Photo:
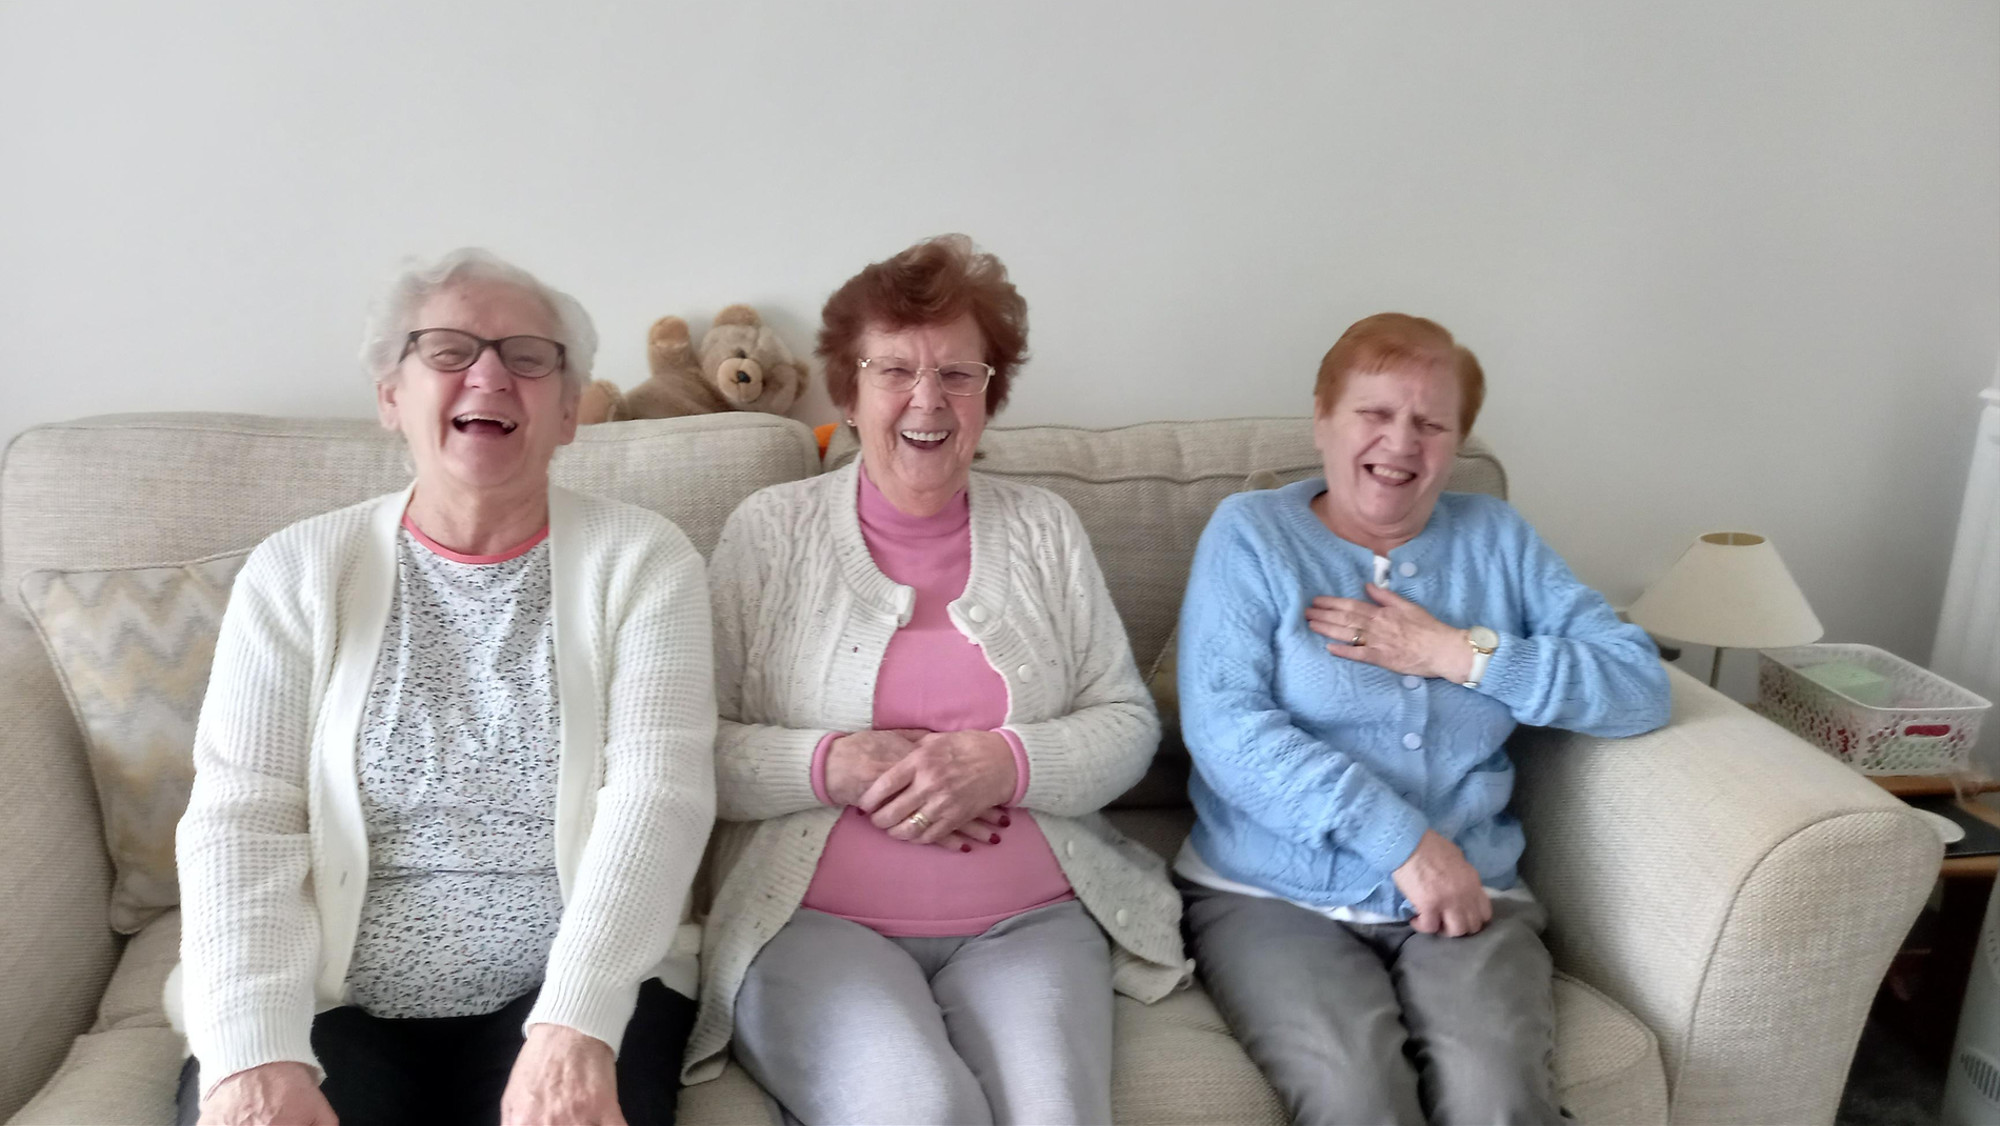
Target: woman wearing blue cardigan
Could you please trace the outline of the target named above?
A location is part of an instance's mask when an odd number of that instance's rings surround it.
[[[1563,727],[1601,736],[1636,735],[1666,722],[1669,690],[1656,650],[1641,629],[1622,623],[1503,500],[1441,491],[1483,396],[1483,375],[1474,356],[1431,320],[1385,313],[1355,323],[1325,356],[1315,390],[1315,438],[1326,476],[1230,497],[1218,507],[1198,546],[1180,622],[1179,691],[1198,822],[1174,865],[1187,901],[1186,923],[1201,974],[1218,1007],[1301,1123],[1554,1122],[1552,963],[1540,937],[1545,915],[1516,874],[1524,834],[1506,808],[1515,775],[1503,743],[1517,724]]]

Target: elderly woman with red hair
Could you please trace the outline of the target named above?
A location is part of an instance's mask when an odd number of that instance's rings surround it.
[[[1198,820],[1175,865],[1187,896],[1188,930],[1204,982],[1220,1011],[1300,1124],[1562,1122],[1550,1069],[1555,1021],[1551,958],[1540,937],[1546,916],[1517,874],[1525,836],[1507,807],[1515,773],[1504,742],[1518,724],[1561,727],[1612,738],[1650,730],[1668,720],[1667,677],[1645,632],[1620,620],[1504,500],[1444,491],[1456,453],[1477,417],[1486,384],[1476,357],[1437,322],[1388,312],[1354,323],[1325,355],[1315,388],[1313,433],[1325,473],[1281,488],[1240,493],[1219,504],[1196,550],[1179,626],[1179,683],[1182,730],[1195,767],[1189,789]]]
[[[861,456],[845,469],[755,493],[730,517],[711,561],[718,695],[719,888],[705,938],[703,1009],[687,1055],[690,1082],[717,1074],[726,1048],[801,1122],[1109,1122],[1113,989],[1152,1002],[1185,979],[1178,901],[1157,859],[1112,831],[1097,811],[1142,776],[1156,746],[1158,722],[1082,525],[1067,503],[1041,488],[970,471],[987,420],[1003,405],[1026,346],[1026,306],[997,259],[950,235],[919,244],[850,278],[826,303],[819,345],[831,396],[860,440]]]

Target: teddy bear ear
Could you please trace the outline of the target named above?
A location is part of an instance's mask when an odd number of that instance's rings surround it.
[[[753,307],[741,304],[735,304],[726,307],[717,313],[713,322],[714,326],[732,325],[761,326],[761,318]]]
[[[649,331],[647,352],[649,370],[654,377],[667,376],[697,366],[688,326],[682,318],[675,316],[665,316],[656,321]]]
[[[661,317],[651,327],[648,335],[649,343],[659,345],[684,344],[690,339],[690,332],[687,322],[681,317],[669,315]]]

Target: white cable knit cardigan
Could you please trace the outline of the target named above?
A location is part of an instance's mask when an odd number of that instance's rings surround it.
[[[408,490],[294,524],[270,537],[248,557],[227,607],[195,739],[195,785],[176,840],[183,905],[182,965],[168,985],[170,1010],[181,1007],[191,1050],[202,1064],[203,1090],[238,1070],[283,1059],[318,1066],[309,1041],[314,1013],[340,1004],[370,867],[354,759],[359,727],[394,589],[396,538]],[[565,906],[531,1022],[566,1024],[618,1048],[643,978],[653,975],[690,996],[697,986],[697,934],[687,923],[688,894],[714,817],[712,652],[703,564],[687,538],[665,518],[633,506],[551,488],[549,517],[560,742],[555,818],[556,860]]]
[[[892,634],[908,620],[915,594],[877,569],[859,529],[857,461],[831,474],[768,487],[746,499],[729,518],[711,561],[718,695],[716,899],[704,930],[702,1006],[686,1055],[686,1082],[719,1076],[733,1025],[733,1004],[748,964],[800,905],[839,810],[818,803],[809,780],[813,752],[824,733],[870,729],[877,674]],[[982,650],[1009,693],[1006,726],[1020,738],[1030,765],[1023,805],[1031,809],[1076,895],[1112,940],[1115,989],[1148,1003],[1169,994],[1190,976],[1179,932],[1180,902],[1158,857],[1115,831],[1097,811],[1141,778],[1157,746],[1159,723],[1081,522],[1066,502],[1045,489],[974,473],[969,484],[971,559],[966,591],[948,607],[951,621]]]

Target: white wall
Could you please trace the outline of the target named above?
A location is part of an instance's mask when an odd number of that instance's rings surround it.
[[[1753,527],[1776,539],[1834,637],[1927,656],[1973,431],[1973,399],[2000,349],[2000,7],[1987,0],[1713,3],[1000,4],[90,3],[0,3],[0,440],[33,423],[111,410],[230,409],[287,414],[364,414],[369,402],[353,353],[362,309],[402,255],[491,245],[584,298],[608,340],[599,373],[628,384],[642,376],[644,328],[662,312],[704,318],[730,301],[756,302],[806,351],[824,294],[861,265],[936,231],[966,230],[1005,258],[1032,304],[1034,354],[1008,420],[1086,423],[1305,411],[1317,357],[1352,319],[1390,307],[1438,317],[1483,356],[1492,387],[1481,430],[1511,464],[1518,502],[1587,579],[1627,601],[1704,528]]]

